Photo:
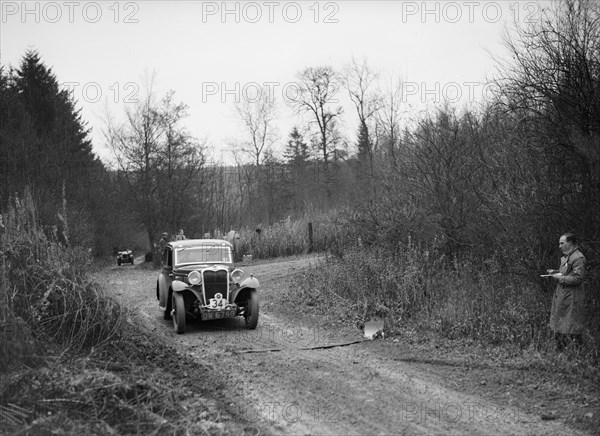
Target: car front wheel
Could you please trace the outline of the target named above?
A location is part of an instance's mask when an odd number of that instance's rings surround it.
[[[185,307],[183,295],[174,292],[172,296],[172,302],[173,312],[172,316],[174,328],[177,334],[181,334],[185,332],[186,316]]]
[[[254,329],[257,327],[259,315],[259,304],[258,295],[256,291],[253,292],[252,291],[248,300],[246,311],[244,316],[245,320],[246,327],[249,329]]]
[[[169,320],[171,319],[172,303],[172,296],[170,295],[168,295],[165,309],[163,313],[163,319],[165,320]]]

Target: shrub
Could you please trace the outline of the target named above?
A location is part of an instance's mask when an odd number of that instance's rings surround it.
[[[298,304],[317,305],[321,302],[326,305],[334,303],[341,310],[343,318],[350,319],[360,326],[369,318],[384,317],[391,332],[407,326],[433,331],[448,338],[469,338],[490,344],[511,344],[522,348],[547,344],[552,338],[547,326],[550,308],[551,295],[523,277],[509,276],[503,273],[493,259],[467,258],[461,261],[445,259],[442,254],[430,252],[425,247],[414,244],[409,240],[403,249],[394,251],[385,248],[355,249],[348,250],[343,258],[331,258],[325,263],[297,276],[293,281],[295,285],[288,297]],[[595,325],[594,305],[590,303],[589,312],[591,322],[587,340],[588,357],[598,360],[598,332]],[[587,295],[591,302],[595,301],[593,295]]]
[[[23,199],[16,198],[11,203],[6,213],[2,215],[0,241],[2,251],[0,289],[0,335],[2,346],[0,369],[4,370],[10,364],[44,351],[42,344],[59,346],[70,351],[75,351],[107,342],[118,334],[122,320],[120,307],[111,299],[107,297],[99,286],[88,279],[86,273],[90,260],[88,251],[80,247],[68,247],[58,242],[56,227],[41,229],[36,218],[36,210],[30,195],[26,194]]]
[[[347,243],[347,238],[343,225],[339,222],[335,213],[331,212],[327,214],[316,214],[293,221],[289,219],[278,222],[268,227],[259,226],[255,229],[246,228],[240,231],[241,243],[240,250],[241,254],[250,254],[255,258],[271,258],[303,254],[312,251],[316,252],[335,251]],[[309,224],[312,224],[312,245],[309,239]]]

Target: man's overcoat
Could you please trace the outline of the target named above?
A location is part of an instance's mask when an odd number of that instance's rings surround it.
[[[585,322],[585,293],[583,283],[585,276],[585,267],[586,259],[578,248],[574,248],[568,253],[562,256],[559,271],[563,275],[558,280],[557,286],[553,296],[550,321],[550,327],[555,333],[568,334],[582,334]]]

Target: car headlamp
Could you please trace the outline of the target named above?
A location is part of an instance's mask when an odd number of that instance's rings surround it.
[[[202,279],[201,274],[197,271],[193,271],[188,274],[188,283],[191,285],[197,285],[201,283]]]
[[[242,281],[244,277],[244,272],[240,269],[235,269],[231,274],[231,279],[234,283],[238,283]]]

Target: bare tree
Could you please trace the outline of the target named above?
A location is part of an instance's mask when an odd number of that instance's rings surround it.
[[[183,225],[191,213],[187,207],[196,193],[193,182],[204,162],[202,147],[179,124],[186,115],[185,105],[174,103],[172,92],[160,101],[156,101],[151,82],[146,86],[146,96],[134,107],[125,109],[125,122],[117,123],[109,115],[104,135],[113,152],[119,169],[127,183],[139,218],[146,228],[149,245],[153,248],[155,237],[167,228],[174,232],[176,227]]]
[[[277,139],[277,133],[273,124],[276,117],[276,104],[275,97],[265,88],[260,87],[255,98],[242,101],[236,105],[236,111],[242,123],[247,135],[247,140],[243,142],[242,151],[250,155],[257,168],[260,167],[272,146]]]
[[[534,140],[519,140],[530,168],[535,170],[535,184],[528,186],[530,192],[536,192],[535,201],[545,205],[536,212],[545,214],[543,219],[554,233],[568,227],[596,240],[600,234],[600,80],[600,3],[590,0],[564,0],[553,4],[538,21],[527,26],[517,28],[516,37],[506,36],[505,43],[511,58],[500,70],[498,82],[501,100],[509,111],[520,114],[519,124],[525,129],[536,129]]]
[[[189,224],[189,208],[181,206],[186,197],[191,198],[193,193],[201,192],[199,184],[203,182],[199,172],[205,163],[205,158],[204,154],[205,144],[191,137],[188,131],[179,122],[187,116],[187,106],[182,103],[175,103],[173,97],[175,92],[171,91],[165,96],[161,102],[160,112],[162,116],[161,122],[164,129],[164,139],[160,152],[161,158],[159,175],[158,192],[161,205],[169,206],[159,208],[161,214],[160,223],[173,230]]]
[[[331,197],[331,186],[332,176],[330,172],[330,159],[335,153],[340,140],[340,136],[337,126],[340,116],[343,111],[341,106],[337,105],[339,94],[339,80],[338,76],[331,67],[312,67],[304,70],[300,73],[297,94],[290,97],[292,105],[299,114],[309,114],[312,118],[313,123],[317,125],[318,144],[323,161],[323,165],[327,198]]]
[[[359,181],[361,185],[365,186],[366,192],[371,192],[370,185],[374,174],[373,170],[374,144],[373,136],[375,132],[375,127],[373,123],[376,114],[382,101],[375,95],[373,88],[374,82],[377,78],[377,74],[370,69],[365,59],[359,64],[354,58],[349,66],[347,66],[344,72],[344,85],[348,92],[351,100],[355,107],[359,122],[358,136],[357,140],[359,167]]]
[[[469,244],[473,224],[477,222],[478,202],[472,192],[470,181],[478,171],[479,165],[473,151],[474,134],[479,128],[479,122],[470,112],[458,117],[454,109],[446,107],[439,110],[434,117],[430,116],[420,121],[417,127],[410,137],[410,146],[407,178],[404,182],[409,186],[409,192],[417,193],[417,200],[422,204],[426,219],[435,223],[441,232],[443,251],[450,256],[455,254],[461,245]]]
[[[381,139],[386,145],[386,151],[392,168],[396,168],[397,164],[397,150],[401,135],[400,118],[401,120],[403,97],[403,84],[401,79],[393,76],[389,76],[387,82],[381,87],[379,93],[379,103],[377,106],[377,111],[375,115],[377,120],[377,134],[383,137]]]

